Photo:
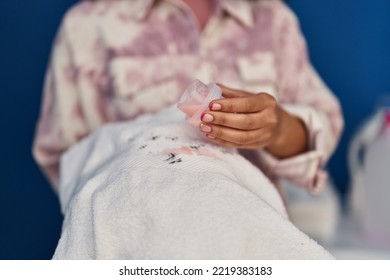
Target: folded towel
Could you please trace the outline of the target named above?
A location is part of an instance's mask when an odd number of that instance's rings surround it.
[[[130,122],[107,125],[71,148],[63,157],[61,163],[61,179],[59,191],[61,207],[64,217],[62,233],[53,258],[58,259],[333,259],[328,252],[293,225],[288,219],[283,203],[276,189],[264,174],[239,154],[236,150],[214,145],[193,127],[183,122],[184,115],[172,106],[156,115],[147,115]]]

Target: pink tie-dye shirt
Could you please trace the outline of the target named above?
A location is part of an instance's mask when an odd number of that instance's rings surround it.
[[[288,159],[278,160],[263,150],[256,151],[262,171],[272,179],[286,178],[314,192],[322,190],[327,174],[322,168],[337,144],[343,124],[339,103],[316,73],[309,62],[305,42],[294,14],[282,1],[274,0],[249,1],[243,0],[220,0],[217,11],[209,20],[204,30],[200,31],[199,24],[191,9],[179,0],[107,0],[81,2],[69,10],[64,18],[53,47],[51,62],[47,72],[42,109],[36,132],[33,150],[34,157],[54,185],[58,183],[58,168],[61,155],[67,148],[106,123],[133,119],[141,114],[156,112],[165,107],[176,102],[187,85],[196,78],[204,82],[217,81],[228,86],[253,92],[265,92],[273,94],[284,109],[303,120],[309,133],[310,151]]]

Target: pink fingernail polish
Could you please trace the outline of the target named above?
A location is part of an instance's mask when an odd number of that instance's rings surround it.
[[[200,126],[200,130],[203,132],[209,133],[210,131],[211,133],[212,128],[209,126],[202,123]]]
[[[215,139],[215,137],[209,134],[206,134],[206,137],[210,139]]]
[[[220,104],[216,103],[211,103],[210,106],[210,110],[214,111],[218,111],[222,109],[222,106]]]
[[[201,117],[201,120],[205,122],[209,122],[213,121],[214,117],[212,115],[205,113],[203,113]]]

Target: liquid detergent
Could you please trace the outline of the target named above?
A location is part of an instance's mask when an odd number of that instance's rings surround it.
[[[186,120],[191,124],[196,126],[200,124],[201,120],[200,119],[201,115],[208,107],[211,101],[222,98],[222,91],[215,83],[211,83],[207,85],[198,80],[194,80],[187,88],[184,92],[179,101],[177,107],[186,114]]]

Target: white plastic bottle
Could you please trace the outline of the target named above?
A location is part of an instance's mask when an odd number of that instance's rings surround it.
[[[383,248],[390,248],[390,107],[384,110],[383,119],[383,124],[382,128],[375,139],[367,146],[364,163],[364,189],[362,205],[364,210],[362,214],[362,221],[364,237],[366,240]]]

